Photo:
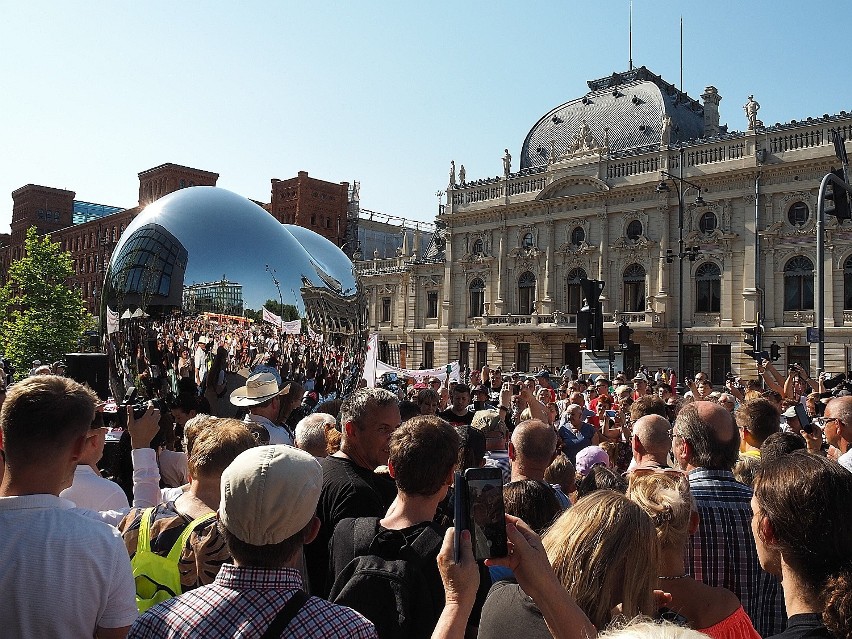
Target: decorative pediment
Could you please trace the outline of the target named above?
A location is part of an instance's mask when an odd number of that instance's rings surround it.
[[[582,255],[584,256],[592,253],[596,251],[598,247],[591,245],[584,240],[578,246],[569,242],[564,243],[556,248],[556,253],[567,256],[578,255]]]
[[[596,178],[588,176],[567,176],[553,182],[542,190],[536,198],[538,200],[544,200],[588,194],[594,194],[604,192],[610,190],[610,187],[602,181]]]
[[[395,288],[396,287],[384,284],[378,288],[378,293],[381,295],[391,295],[395,292]]]
[[[525,259],[538,259],[543,253],[535,247],[517,247],[509,251],[509,256],[514,258]]]

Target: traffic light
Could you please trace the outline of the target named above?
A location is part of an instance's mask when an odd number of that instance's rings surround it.
[[[583,277],[580,281],[581,289],[585,298],[585,304],[577,315],[577,337],[586,340],[587,349],[594,351],[603,349],[603,317],[602,308],[599,298],[605,285],[604,281],[592,280]]]
[[[827,201],[833,202],[834,206],[833,210],[825,210],[825,214],[836,217],[839,224],[845,220],[852,219],[852,212],[850,209],[849,196],[845,189],[834,184],[830,184],[831,188],[830,193],[827,189],[824,198]],[[832,174],[838,177],[841,181],[845,181],[844,169],[832,170]]]
[[[762,356],[761,349],[761,327],[759,323],[753,327],[743,329],[746,335],[744,339],[745,344],[752,348],[744,350],[744,354],[749,357],[754,359],[759,363]]]
[[[780,359],[780,353],[781,347],[774,341],[770,344],[769,352],[771,361],[776,361]]]
[[[633,345],[633,341],[631,340],[631,336],[634,330],[628,326],[626,322],[622,320],[619,326],[618,338],[618,342],[621,349],[623,351],[629,350]]]

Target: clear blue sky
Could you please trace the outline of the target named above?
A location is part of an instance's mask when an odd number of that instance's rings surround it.
[[[422,220],[434,219],[438,190],[446,187],[450,159],[466,166],[468,180],[500,174],[503,149],[508,147],[516,159],[527,131],[547,110],[587,92],[586,81],[628,68],[628,0],[488,2],[477,1],[243,2],[0,1],[0,232],[7,231],[12,209],[11,191],[28,183],[72,189],[83,200],[128,207],[137,204],[137,172],[170,161],[220,173],[219,185],[251,198],[268,201],[271,178],[289,178],[301,170],[332,182],[360,180],[362,208]],[[848,69],[848,43],[852,3],[768,0],[717,3],[693,1],[635,0],[633,14],[633,61],[679,84],[679,19],[684,19],[684,88],[694,99],[711,83],[722,94],[721,121],[735,131],[745,128],[742,106],[751,92],[762,106],[759,117],[767,124],[852,109],[852,82],[839,80]]]

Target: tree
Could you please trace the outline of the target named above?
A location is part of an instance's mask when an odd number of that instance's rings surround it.
[[[47,363],[60,359],[65,353],[75,350],[84,331],[95,326],[95,319],[86,309],[79,290],[68,289],[67,282],[74,274],[69,253],[61,250],[59,244],[51,241],[48,236],[39,237],[34,226],[27,231],[24,257],[11,263],[6,284],[0,290],[0,349],[23,377],[35,358]]]
[[[282,306],[279,301],[268,299],[263,305],[271,312],[282,317],[282,321],[292,321],[300,318],[297,307],[291,304],[285,304]],[[251,309],[245,309],[245,316],[256,321],[262,321],[262,308],[255,311]]]

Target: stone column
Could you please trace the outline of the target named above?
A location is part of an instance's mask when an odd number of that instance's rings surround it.
[[[504,313],[504,299],[503,284],[505,279],[504,275],[505,259],[505,240],[507,231],[505,226],[500,227],[499,245],[499,249],[497,257],[497,293],[494,311],[494,314],[499,315]]]
[[[541,312],[547,314],[553,312],[553,279],[551,272],[553,264],[554,223],[552,219],[548,219],[545,224],[545,255],[544,278],[544,294]]]
[[[599,261],[597,279],[606,282],[604,290],[600,297],[602,308],[604,313],[611,312],[606,301],[616,298],[612,293],[614,283],[609,280],[609,239],[608,216],[606,208],[597,214],[600,235],[599,250]]]

